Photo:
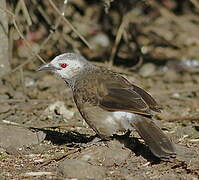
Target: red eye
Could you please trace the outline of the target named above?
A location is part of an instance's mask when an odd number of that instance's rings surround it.
[[[63,68],[65,68],[69,65],[65,63],[59,65]]]

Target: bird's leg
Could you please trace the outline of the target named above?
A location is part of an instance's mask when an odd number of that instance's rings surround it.
[[[120,135],[115,134],[114,133],[113,138],[118,139],[128,139],[131,133],[131,132],[128,128],[127,132],[124,133],[126,134]]]
[[[130,137],[131,131],[129,130],[123,135],[114,135],[113,137],[121,143],[125,145],[125,147],[128,143],[129,145],[130,140],[129,135]]]
[[[108,137],[104,138],[106,137],[101,137],[98,135],[96,135],[89,143],[85,144],[89,146],[96,145],[100,146],[99,145],[107,146],[108,148],[108,143],[106,143],[110,140],[113,140],[114,138],[120,141],[123,141],[129,139],[129,138],[131,131],[129,130],[123,135],[113,135],[112,137]]]
[[[89,147],[94,145],[101,146],[99,145],[107,146],[108,146],[108,145],[107,141],[109,140],[99,137],[101,136],[95,135],[94,137],[90,142],[82,144],[83,147]]]
[[[123,135],[121,135],[125,138],[129,138],[129,137],[131,133],[132,132],[128,129],[126,133]]]

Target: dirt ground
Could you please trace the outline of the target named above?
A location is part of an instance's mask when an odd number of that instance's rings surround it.
[[[149,91],[163,107],[162,113],[155,115],[155,121],[164,131],[175,142],[177,151],[177,157],[166,161],[162,161],[154,157],[144,143],[135,132],[132,133],[127,146],[116,140],[108,142],[108,146],[101,143],[89,146],[84,144],[90,142],[95,134],[86,124],[79,115],[72,99],[72,95],[70,91],[63,81],[46,72],[26,72],[24,81],[26,82],[22,88],[20,80],[16,80],[16,76],[11,76],[1,83],[0,89],[2,105],[0,109],[2,122],[0,126],[0,140],[1,144],[0,159],[0,175],[1,179],[62,179],[65,177],[69,178],[92,179],[192,179],[194,180],[199,178],[199,147],[198,104],[198,100],[199,96],[198,91],[198,74],[182,73],[177,73],[174,71],[161,72],[157,70],[152,73],[150,77],[144,78],[134,73],[129,73],[125,76],[133,82]],[[126,70],[120,68],[121,72]]]
[[[123,1],[115,0],[90,1],[86,0],[54,1],[50,0],[45,1],[33,0],[7,0],[7,10],[3,10],[8,16],[9,51],[11,72],[2,77],[0,83],[0,180],[9,179],[22,180],[51,179],[55,180],[70,179],[96,179],[141,180],[145,179],[178,180],[199,180],[199,49],[199,35],[198,31],[199,21],[199,3],[195,0],[150,0],[146,1],[128,0]],[[48,72],[35,72],[41,64],[41,60],[49,61],[57,55],[66,52],[73,52],[80,53],[93,63],[110,68],[128,78],[132,82],[146,90],[159,102],[163,109],[161,113],[154,114],[154,122],[175,142],[177,157],[162,161],[154,156],[136,132],[132,132],[130,138],[92,144],[95,134],[81,117],[74,104],[71,91],[64,82]]]

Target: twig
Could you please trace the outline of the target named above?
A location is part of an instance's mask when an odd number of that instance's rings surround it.
[[[199,123],[199,114],[194,116],[189,116],[177,117],[165,119],[163,120],[170,122],[181,122],[182,123],[184,121],[198,121]]]
[[[36,56],[39,60],[45,64],[46,63],[45,60],[42,59],[41,56],[39,56],[36,52],[32,51],[33,48],[32,47],[25,37],[24,37],[19,28],[14,17],[13,18],[13,23],[16,29],[20,36],[24,41],[28,48],[31,50],[32,54]]]
[[[26,126],[27,128],[32,129],[48,129],[63,128],[68,128],[66,127],[71,128],[77,127],[78,126],[74,124],[74,125],[60,124],[50,124],[52,125],[47,125],[36,127],[38,126]],[[78,127],[80,127],[79,125]]]
[[[25,125],[9,121],[5,120],[2,120],[2,124],[1,122],[0,125],[4,125],[5,124],[7,125],[20,127],[28,129],[37,130],[53,129],[58,128],[71,128],[78,127],[76,126],[78,125],[73,124],[75,125],[60,124],[62,123],[58,124],[54,124],[43,126],[39,125],[41,126],[29,125]],[[78,126],[79,127],[84,127],[82,126]]]
[[[111,55],[109,61],[109,66],[110,68],[113,64],[113,62],[116,52],[117,52],[117,48],[121,40],[124,30],[124,29],[129,23],[131,19],[132,21],[132,12],[134,11],[131,11],[129,12],[123,16],[122,21],[118,29],[114,44],[112,50]]]
[[[23,92],[24,95],[25,93],[25,88],[26,90],[25,86],[24,82],[25,84],[24,80],[24,76],[23,67],[21,67],[20,70],[20,75],[21,81]]]
[[[197,99],[193,99],[181,97],[172,97],[170,98],[178,101],[181,101],[186,104],[192,104],[190,105],[199,104],[199,101]]]
[[[20,102],[18,103],[22,102],[25,102],[25,99],[0,99],[0,103],[15,103]]]
[[[20,0],[21,6],[21,8],[23,12],[29,26],[33,25],[32,24],[32,22],[29,14],[26,6],[24,0]]]
[[[39,166],[42,167],[48,165],[54,161],[56,161],[56,162],[61,160],[66,157],[72,154],[79,152],[81,149],[82,148],[76,148],[78,149],[74,149],[67,152],[61,155],[58,155],[48,159]]]
[[[26,61],[19,65],[14,69],[13,68],[12,73],[16,71],[30,62],[35,60],[35,58],[34,60],[35,56],[31,57],[29,57]],[[53,31],[50,31],[50,34],[48,36],[43,42],[40,47],[40,51],[39,49],[40,52],[41,50],[44,46],[46,43],[47,45],[47,43],[51,38],[53,34]],[[55,29],[57,29],[59,22],[59,20],[55,26]]]
[[[19,65],[10,72],[13,73],[20,69],[24,66],[32,61],[36,60],[35,59],[35,57],[31,57],[29,58],[21,64]]]
[[[194,92],[199,91],[199,87],[197,86],[189,86],[191,87],[187,87],[182,89],[174,89],[162,91],[155,91],[149,92],[152,94],[160,95],[167,94],[179,93]]]
[[[190,0],[193,5],[199,10],[199,2],[196,0]]]
[[[126,24],[126,20],[125,19],[127,18],[123,17],[122,22],[119,28],[118,29],[114,44],[112,49],[110,58],[109,63],[109,67],[112,67],[113,65],[113,61],[116,54],[117,48],[121,40],[124,30],[124,28]]]
[[[38,10],[41,14],[45,20],[50,26],[51,22],[51,21],[48,15],[41,5],[38,1],[39,0],[32,0],[33,4],[36,6]]]
[[[74,50],[76,46],[77,48],[76,43],[71,37],[72,36],[67,35],[69,34],[63,33],[62,32],[63,40],[65,43],[67,41],[70,45],[71,43],[71,45],[73,48]]]
[[[20,1],[18,1],[14,11],[15,16],[16,14],[17,16],[21,8],[20,5],[21,5]]]
[[[37,177],[46,176],[44,177],[49,176],[51,177],[52,176],[56,176],[57,175],[53,172],[49,172],[41,171],[37,172],[33,171],[35,172],[29,172],[23,173],[19,176],[22,177],[26,177],[26,178],[29,177],[35,177],[33,178]],[[23,179],[25,179],[23,178],[21,178]]]
[[[64,13],[61,12],[53,2],[52,0],[48,0],[51,5],[54,9],[60,16],[61,18],[62,16],[62,18],[70,27],[76,34],[77,35],[78,35],[81,40],[91,49],[93,48],[91,46],[86,39],[81,35],[71,23],[65,18]]]
[[[17,103],[20,102],[18,103],[25,102],[53,102],[54,100],[40,99],[0,99],[0,103]]]
[[[159,3],[155,1],[149,1],[150,4],[155,7],[159,9],[160,14],[164,17],[168,19],[170,19],[178,25],[179,25],[180,29],[185,30],[187,30],[187,26],[189,27],[193,27],[188,29],[192,30],[191,29],[193,28],[197,30],[198,28],[198,26],[197,25],[192,23],[188,21],[186,21],[186,26],[183,25],[185,24],[183,19],[173,13],[167,9]]]
[[[9,43],[8,41],[9,47],[9,60],[11,60],[13,55],[13,38],[14,40],[13,36],[14,28],[10,28],[9,33]]]
[[[1,6],[0,9],[1,10],[8,13],[9,14],[13,17],[13,23],[17,31],[20,36],[24,41],[27,46],[31,51],[33,55],[35,55],[39,60],[45,64],[46,63],[41,57],[40,55],[39,57],[39,54],[33,51],[32,50],[33,49],[29,42],[28,41],[23,35],[18,26],[16,22],[16,19],[15,14],[14,14],[10,11],[2,8]]]
[[[15,72],[24,66],[32,61],[36,60],[35,59],[35,56],[31,56],[33,57],[29,57],[26,61],[19,65],[11,71],[11,73]],[[43,42],[40,46],[39,52],[40,51],[42,50],[40,49],[44,49],[43,48],[51,38],[54,32],[52,31],[50,31],[50,34],[48,36]],[[59,19],[55,25],[55,28],[54,29],[56,30],[60,22]],[[6,11],[8,13],[13,16],[15,16],[12,12]],[[2,9],[1,8],[0,6],[0,9],[1,10],[4,10]]]

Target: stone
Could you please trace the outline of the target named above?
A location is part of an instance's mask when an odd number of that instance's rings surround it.
[[[65,178],[69,178],[86,179],[91,179],[100,180],[105,178],[106,176],[106,172],[105,168],[99,166],[93,165],[90,164],[84,161],[72,159],[68,159],[60,163],[58,167],[60,172],[62,173]]]
[[[153,74],[154,73],[156,68],[154,64],[152,63],[147,63],[145,64],[140,68],[139,73],[142,77],[147,77]]]
[[[52,116],[56,114],[58,115],[62,115],[63,117],[67,119],[71,119],[73,117],[74,113],[73,111],[69,110],[65,107],[65,105],[63,101],[57,101],[51,104],[49,104],[49,105],[44,111],[44,115]]]
[[[5,113],[9,111],[11,107],[9,104],[3,104],[5,105],[1,105],[0,108],[0,113]]]
[[[89,152],[83,153],[81,157],[81,160],[86,160],[91,163],[96,164],[96,163],[101,164],[104,166],[110,166],[119,165],[123,163],[130,157],[131,151],[131,150],[123,147],[125,146],[118,141],[116,140],[114,141],[112,141],[108,142],[108,147],[106,146],[101,146],[96,148],[96,149]]]
[[[4,125],[0,125],[0,147],[4,148],[8,149],[7,148],[11,147],[15,148],[19,148],[25,145],[28,146],[35,144],[39,144],[40,143],[44,140],[46,135],[44,132],[40,131],[36,132],[32,132],[32,131],[21,127]]]
[[[8,18],[6,10],[6,6],[6,0],[2,0],[1,3],[1,9],[3,9],[5,9],[4,11],[1,10],[0,13],[0,22],[1,26],[0,27],[0,77],[1,77],[6,74],[10,72],[11,69],[9,59],[9,47],[8,40],[9,42],[8,33]]]

